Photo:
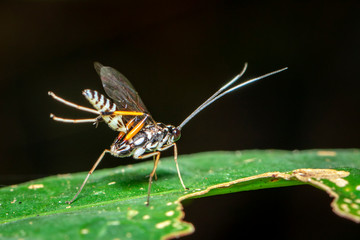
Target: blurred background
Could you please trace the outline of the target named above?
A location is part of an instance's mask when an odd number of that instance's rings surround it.
[[[100,80],[93,68],[94,61],[116,68],[133,83],[156,121],[177,125],[201,103],[241,70],[245,62],[250,63],[243,81],[287,66],[288,70],[244,88],[221,99],[196,117],[184,128],[178,146],[180,154],[219,150],[266,149],[356,148],[360,147],[360,101],[359,90],[360,36],[359,1],[353,1],[233,1],[54,1],[0,1],[0,79],[1,139],[0,184],[4,186],[59,173],[88,171],[103,149],[108,148],[117,134],[101,123],[96,130],[91,124],[74,125],[54,122],[49,119],[49,113],[68,118],[85,118],[90,115],[67,107],[51,99],[46,92],[50,90],[70,101],[89,106],[80,91],[89,88],[103,92]],[[199,199],[185,202],[186,220],[194,222],[196,233],[183,239],[218,239],[232,236],[243,237],[258,235],[283,239],[317,238],[338,239],[349,239],[360,232],[360,226],[338,217],[331,212],[327,194],[310,187],[297,187],[265,190]],[[131,159],[120,159],[107,156],[99,168],[112,167],[135,162]],[[162,156],[173,154],[170,150]]]

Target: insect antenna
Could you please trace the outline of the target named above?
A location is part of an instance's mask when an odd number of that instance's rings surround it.
[[[267,77],[278,73],[287,69],[287,67],[271,72],[255,78],[249,80],[235,86],[227,90],[226,89],[241,77],[245,72],[247,68],[247,63],[245,63],[243,70],[231,80],[223,86],[215,93],[202,104],[185,119],[177,128],[181,130],[183,126],[187,124],[191,119],[205,108],[214,102],[218,99],[231,92],[254,82]]]

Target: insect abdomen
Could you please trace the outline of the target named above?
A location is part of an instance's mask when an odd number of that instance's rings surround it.
[[[83,91],[83,94],[94,107],[97,110],[103,112],[112,112],[116,111],[116,105],[109,100],[108,98],[104,97],[105,96],[101,94],[96,91],[87,89]]]
[[[91,90],[87,89],[83,91],[83,94],[86,98],[93,106],[94,108],[102,113],[115,112],[117,109],[116,105],[103,95],[94,90]],[[101,115],[103,119],[108,125],[111,128],[116,131],[126,132],[127,131],[122,119],[122,115]]]

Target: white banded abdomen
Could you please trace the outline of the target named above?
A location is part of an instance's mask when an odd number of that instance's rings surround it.
[[[102,113],[113,112],[117,110],[116,104],[112,103],[111,100],[110,100],[103,95],[94,90],[91,90],[87,89],[83,91],[83,94],[86,98],[93,106],[94,108]],[[127,133],[127,130],[123,122],[122,115],[101,115],[103,119],[108,125],[110,128],[116,131],[123,132]]]

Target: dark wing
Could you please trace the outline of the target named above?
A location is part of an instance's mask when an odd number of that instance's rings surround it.
[[[139,95],[134,88],[127,78],[116,70],[110,67],[104,66],[96,61],[94,64],[95,69],[101,78],[102,84],[107,95],[113,100],[120,110],[124,110],[142,112],[149,114],[146,108]]]

